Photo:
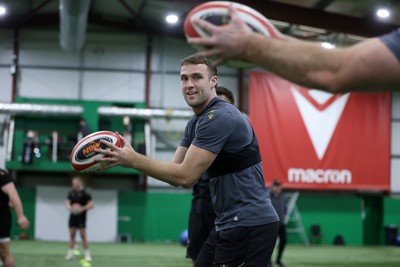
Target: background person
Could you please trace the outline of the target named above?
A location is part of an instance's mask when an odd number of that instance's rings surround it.
[[[94,202],[90,194],[85,191],[83,181],[80,176],[74,176],[72,179],[72,189],[69,193],[67,197],[66,203],[66,207],[70,213],[69,222],[69,229],[70,239],[68,251],[65,257],[68,261],[74,258],[74,251],[76,243],[75,239],[76,235],[76,231],[79,230],[80,235],[84,249],[84,256],[86,261],[91,261],[92,259],[89,248],[89,243],[87,238],[86,227],[86,216],[87,210],[94,208]]]
[[[29,222],[25,215],[24,216],[23,207],[16,189],[12,179],[8,172],[4,169],[0,169],[0,236],[0,258],[2,263],[4,267],[15,267],[15,264],[13,258],[10,253],[10,237],[12,222],[12,218],[11,214],[10,207],[14,208],[17,218],[18,224],[23,230],[27,230],[29,227]]]
[[[271,202],[275,209],[279,217],[280,221],[279,231],[278,236],[279,240],[278,251],[276,259],[276,264],[280,267],[284,267],[284,264],[282,262],[282,258],[286,243],[287,238],[285,224],[284,222],[287,211],[286,200],[285,194],[282,191],[282,185],[280,181],[274,180],[271,186],[270,190],[270,194]]]

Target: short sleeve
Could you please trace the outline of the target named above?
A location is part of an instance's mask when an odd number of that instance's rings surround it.
[[[219,110],[213,110],[209,111],[206,115],[202,117],[197,126],[196,130],[196,134],[194,139],[192,143],[198,147],[209,151],[218,155],[235,130],[235,124],[232,120],[232,114],[227,110]]]
[[[184,134],[179,146],[186,147],[188,148],[191,144],[191,140],[192,141],[190,137],[192,126],[195,122],[195,117],[193,117],[187,124],[185,128]]]
[[[9,183],[13,182],[13,181],[9,174],[4,170],[0,170],[0,188],[8,184]]]
[[[72,200],[72,192],[70,191],[67,196],[67,200],[73,201]]]
[[[380,39],[393,53],[397,58],[400,62],[400,28],[398,28],[398,29],[388,34],[381,36]]]
[[[88,203],[91,199],[92,201],[92,197],[91,194],[87,193],[86,194],[86,200]]]

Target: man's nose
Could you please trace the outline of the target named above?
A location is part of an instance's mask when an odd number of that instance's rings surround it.
[[[194,87],[194,84],[192,79],[190,78],[189,78],[186,83],[186,87],[191,87],[189,88]]]

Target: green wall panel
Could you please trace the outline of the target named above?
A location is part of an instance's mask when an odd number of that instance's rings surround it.
[[[315,224],[320,225],[322,236],[321,240],[314,240],[326,244],[333,244],[333,241],[336,235],[342,235],[346,243],[346,244],[357,245],[362,244],[362,224],[360,199],[356,197],[348,196],[310,195],[304,194],[300,194],[297,204],[299,210],[308,236],[311,237],[311,226]],[[291,243],[301,243],[298,235],[293,233],[288,235],[288,241]]]
[[[157,193],[151,192],[147,193],[139,192],[119,192],[119,209],[118,214],[120,218],[130,218],[130,221],[120,220],[118,224],[118,233],[130,233],[133,240],[148,241],[157,241],[170,240],[177,241],[181,231],[187,229],[191,200],[191,195],[188,193]]]
[[[394,224],[398,226],[400,229],[400,198],[388,198],[388,197],[384,199],[384,218],[383,222],[384,226],[386,226]]]
[[[29,238],[33,238],[35,235],[34,236],[35,222],[35,211],[36,203],[35,205],[36,197],[36,190],[31,188],[17,188],[21,201],[23,205],[25,215],[28,219],[30,223],[30,227],[28,231],[24,232],[28,235]],[[20,229],[18,225],[16,216],[14,210],[12,213],[12,217],[13,222],[12,226],[11,235],[12,238],[18,238],[20,234],[20,233],[24,231]]]
[[[380,195],[363,195],[362,197],[364,205],[364,209],[363,234],[363,244],[368,245],[377,245],[383,243],[383,216],[384,218],[383,202],[384,198]]]

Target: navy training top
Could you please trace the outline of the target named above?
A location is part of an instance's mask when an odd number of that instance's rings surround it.
[[[219,173],[214,170],[219,168],[223,170],[220,175],[214,176],[210,176],[210,186],[212,205],[217,217],[215,221],[216,229],[218,231],[229,228],[241,226],[257,226],[279,221],[278,216],[273,207],[264,180],[261,161],[245,168],[226,173],[226,169],[238,169],[234,166],[213,166],[213,173]],[[259,154],[258,144],[252,128],[247,119],[235,106],[223,101],[219,97],[215,97],[208,105],[203,112],[194,116],[188,123],[185,130],[185,133],[180,145],[188,148],[191,144],[211,152],[218,155],[223,154],[236,155],[239,157],[246,153],[246,149],[254,143]],[[195,128],[194,138],[190,137],[193,127]]]
[[[392,33],[386,34],[381,36],[380,39],[393,53],[397,58],[400,62],[400,28],[398,28],[398,29],[391,32]]]

